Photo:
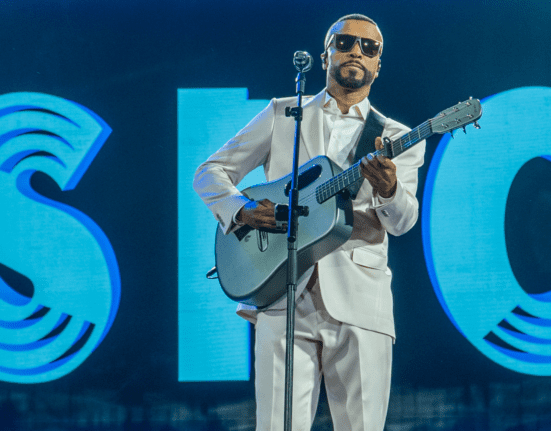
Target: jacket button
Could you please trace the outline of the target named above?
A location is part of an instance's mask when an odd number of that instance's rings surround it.
[[[384,210],[383,208],[382,213],[385,217],[389,217],[389,214],[387,210],[385,208]]]

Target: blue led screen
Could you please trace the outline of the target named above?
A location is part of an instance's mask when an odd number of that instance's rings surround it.
[[[231,138],[268,104],[268,100],[248,100],[248,89],[178,89],[178,165],[179,253],[178,258],[179,284],[179,311],[178,316],[179,338],[179,381],[250,380],[249,323],[235,315],[236,305],[224,295],[217,281],[206,280],[205,273],[214,266],[214,238],[217,224],[212,214],[194,192],[191,186],[196,168],[227,141]],[[261,167],[246,176],[238,187],[243,188],[265,181],[264,173]]]
[[[219,429],[249,429],[243,421],[254,416],[254,328],[234,313],[236,305],[224,296],[217,281],[205,279],[206,272],[214,266],[215,219],[191,188],[195,168],[264,108],[271,98],[294,96],[296,71],[291,61],[296,50],[307,50],[315,60],[306,77],[306,94],[317,94],[327,83],[320,61],[326,29],[340,16],[358,11],[376,20],[385,38],[380,72],[369,94],[370,102],[383,114],[413,128],[470,95],[485,101],[480,130],[456,131],[454,140],[429,137],[417,194],[423,215],[407,235],[390,239],[389,252],[397,338],[394,353],[390,430],[419,426],[478,430],[478,412],[523,412],[525,422],[539,416],[541,429],[551,418],[533,412],[523,393],[542,400],[550,392],[547,297],[550,279],[551,227],[548,93],[551,86],[550,3],[535,0],[488,2],[469,0],[454,3],[429,0],[422,2],[292,1],[262,2],[107,0],[83,1],[0,1],[0,65],[0,322],[0,428],[27,431],[98,429],[204,429],[207,419]],[[239,189],[265,180],[260,169],[244,180]],[[488,419],[496,431],[511,429],[521,424]],[[434,413],[430,424],[403,412]],[[518,394],[495,395],[500,386]],[[329,414],[323,398],[319,413]],[[422,401],[431,390],[435,401]]]

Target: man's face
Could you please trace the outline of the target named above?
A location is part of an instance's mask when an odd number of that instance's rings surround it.
[[[322,54],[323,67],[328,71],[328,88],[332,88],[335,84],[346,89],[352,90],[372,85],[373,80],[378,76],[379,64],[379,54],[372,58],[363,54],[357,41],[349,52],[340,52],[335,47],[334,37],[332,42],[327,49],[326,53]],[[357,20],[347,20],[336,25],[333,29],[333,33],[338,34],[344,34],[367,38],[382,42],[382,37],[377,27],[369,22]]]

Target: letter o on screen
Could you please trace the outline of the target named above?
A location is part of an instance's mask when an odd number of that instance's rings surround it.
[[[430,278],[439,301],[453,324],[479,351],[498,364],[516,372],[544,376],[551,375],[551,285],[546,292],[535,294],[527,293],[516,279],[509,260],[505,235],[505,215],[508,196],[515,177],[524,164],[538,157],[551,163],[551,87],[525,87],[504,92],[484,99],[480,131],[468,126],[467,134],[457,133],[454,140],[445,134],[435,153],[428,172],[423,199],[422,222],[424,252]]]

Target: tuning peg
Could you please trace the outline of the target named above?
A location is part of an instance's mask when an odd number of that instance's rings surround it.
[[[474,126],[476,129],[480,129],[480,126],[476,120],[474,123]]]
[[[466,126],[465,125],[462,127],[465,134],[467,133],[466,130]]]

